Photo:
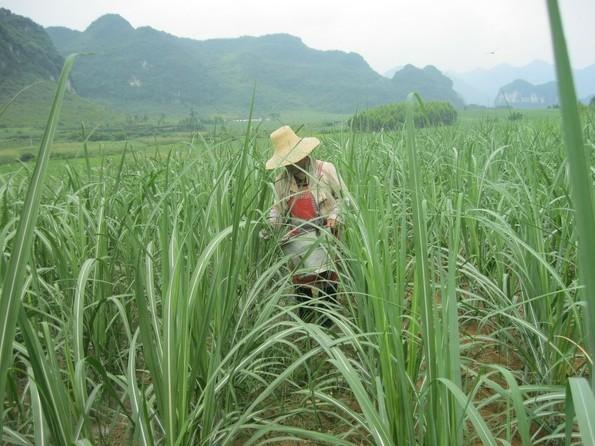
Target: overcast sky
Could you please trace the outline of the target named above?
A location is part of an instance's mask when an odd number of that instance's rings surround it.
[[[40,0],[0,0],[0,5],[46,26],[57,25],[83,30],[95,19],[104,13],[119,13],[134,26],[149,26],[179,36],[203,39],[284,32],[299,36],[308,46],[318,49],[336,49],[360,53],[374,69],[381,73],[395,66],[410,63],[419,66],[433,64],[444,70],[464,71],[479,67],[489,68],[500,63],[523,65],[535,59],[552,61],[549,31],[544,0],[371,0],[359,1],[337,0]],[[595,63],[595,0],[560,0],[563,18],[573,65],[578,68]]]

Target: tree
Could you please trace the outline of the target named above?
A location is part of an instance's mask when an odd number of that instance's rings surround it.
[[[407,105],[404,103],[396,103],[369,109],[356,115],[349,120],[349,123],[355,130],[368,131],[397,130],[403,126],[405,122],[407,110]],[[414,121],[416,127],[423,127],[453,124],[457,118],[457,110],[448,102],[426,102],[423,110],[417,105],[415,106]]]

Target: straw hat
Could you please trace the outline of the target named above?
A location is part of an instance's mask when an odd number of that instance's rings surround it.
[[[319,139],[314,137],[301,138],[295,134],[293,130],[288,126],[283,126],[273,132],[270,137],[273,147],[273,156],[265,163],[268,170],[293,164],[299,161],[311,153],[311,151],[320,144]]]

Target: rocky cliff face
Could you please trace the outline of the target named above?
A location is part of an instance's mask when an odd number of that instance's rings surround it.
[[[518,79],[500,88],[496,97],[495,102],[495,106],[511,106],[517,108],[543,108],[558,104],[557,86],[555,82],[550,82],[538,85],[534,85],[526,81]]]

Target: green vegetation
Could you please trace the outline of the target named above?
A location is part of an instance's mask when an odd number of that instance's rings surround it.
[[[278,245],[284,234],[267,226],[275,173],[263,169],[270,150],[265,121],[254,121],[252,108],[246,122],[231,123],[215,116],[207,127],[192,113],[178,124],[189,129],[149,137],[144,133],[161,127],[130,126],[140,138],[112,155],[91,146],[89,129],[82,126],[76,161],[49,162],[60,113],[74,56],[67,58],[35,159],[0,175],[0,442],[19,445],[244,445],[288,443],[344,445],[555,445],[594,444],[595,378],[593,367],[595,352],[595,229],[590,148],[595,134],[595,109],[578,107],[556,0],[548,0],[560,93],[560,109],[516,115],[509,110],[465,111],[465,125],[441,125],[453,117],[451,104],[423,104],[417,94],[406,103],[369,111],[371,117],[403,116],[395,131],[355,132],[357,115],[348,127],[332,119],[318,127],[322,143],[314,156],[334,162],[346,185],[339,237],[328,243],[339,264],[339,305],[321,295],[314,310],[334,322],[331,328],[299,318],[300,309],[313,303],[296,300],[287,259]],[[0,132],[13,139],[15,130],[5,127]]]
[[[109,141],[90,141],[86,143],[87,151],[91,158],[100,158],[105,156],[120,155],[126,146],[140,152],[153,152],[157,149],[161,151],[166,151],[170,148],[177,148],[192,140],[192,135],[176,133],[157,137],[142,137],[129,140],[125,138]],[[20,166],[15,161],[26,161],[35,160],[37,153],[38,139],[31,145],[16,147],[9,147],[0,149],[0,172],[12,172]],[[82,159],[86,156],[83,142],[55,142],[52,157],[57,167],[63,167],[64,160]],[[78,140],[82,139],[79,134]]]
[[[436,67],[429,65],[420,69],[408,64],[394,74],[392,81],[400,91],[398,99],[405,99],[409,93],[413,91],[419,94],[427,100],[445,101],[458,107],[463,106],[463,101],[459,94],[453,90],[453,81],[440,72]]]
[[[96,20],[82,33],[58,26],[47,29],[60,53],[65,55],[74,52],[94,52],[95,56],[79,61],[73,72],[73,82],[80,94],[96,100],[107,101],[119,109],[134,113],[143,113],[158,106],[167,113],[185,113],[192,106],[199,115],[236,114],[249,109],[252,90],[256,88],[255,114],[262,115],[297,110],[310,110],[335,113],[352,113],[356,108],[404,100],[410,91],[416,90],[427,99],[448,100],[459,106],[463,103],[452,89],[452,82],[432,66],[421,70],[408,65],[390,81],[374,72],[359,54],[336,51],[320,51],[309,48],[298,38],[285,34],[200,41],[179,38],[147,27],[134,28],[119,15],[106,15]]]
[[[228,120],[245,119],[245,111],[249,108],[252,90],[256,89],[255,115],[266,119],[288,113],[349,114],[358,108],[404,100],[410,91],[417,91],[426,99],[444,100],[460,107],[462,101],[452,88],[452,82],[431,65],[420,70],[408,64],[390,80],[374,72],[359,54],[336,51],[320,51],[309,48],[298,38],[286,34],[201,41],[180,38],[146,27],[135,29],[119,15],[106,15],[96,20],[83,33],[58,26],[44,29],[30,20],[3,9],[0,15],[0,34],[4,38],[0,44],[0,105],[8,102],[19,89],[36,81],[40,83],[20,96],[4,119],[2,125],[9,127],[42,127],[45,119],[43,112],[51,101],[52,82],[57,77],[62,58],[55,48],[64,56],[74,52],[93,54],[77,61],[67,95],[61,123],[71,128],[79,126],[82,120],[89,126],[101,125],[110,129],[121,122],[162,126],[164,121],[189,130],[202,130],[202,122],[218,117]]]
[[[556,82],[550,82],[538,85],[534,85],[526,81],[518,79],[501,87],[498,92],[495,102],[495,106],[509,106],[519,108],[544,108],[558,104],[557,86]]]
[[[1,128],[14,127],[30,127],[43,128],[47,120],[47,111],[51,106],[54,92],[57,86],[55,81],[60,73],[60,69],[64,61],[63,57],[58,53],[44,28],[29,19],[12,13],[6,9],[0,7],[0,111],[13,99],[14,100],[2,115],[0,123]],[[61,126],[80,126],[81,122],[104,123],[116,122],[123,119],[123,115],[112,111],[87,99],[80,98],[68,81],[60,122]]]
[[[35,79],[55,80],[58,76],[64,60],[58,53],[43,27],[24,17],[13,14],[8,9],[0,8],[0,100],[6,95],[7,90],[10,94],[16,86],[18,88]]]
[[[586,346],[590,356],[591,388],[586,379],[579,377],[571,378],[566,389],[567,414],[576,414],[583,444],[595,444],[595,371],[593,365],[595,354],[595,278],[591,272],[595,266],[595,216],[593,206],[593,181],[590,167],[592,160],[585,148],[575,89],[558,4],[556,0],[548,0],[547,4],[552,35],[560,97],[563,131],[567,153],[572,201],[576,215],[576,236],[578,243],[578,279],[583,288],[579,295],[585,306],[583,324],[585,328]],[[566,436],[566,443],[570,443],[571,429],[567,419]]]
[[[42,81],[36,83],[16,97],[0,120],[0,128],[11,128],[27,126],[31,127],[42,128],[47,120],[47,111],[50,107],[56,87],[56,83],[51,81]],[[125,120],[125,115],[119,112],[115,112],[107,107],[83,98],[71,92],[65,92],[63,109],[60,118],[60,126],[70,128],[79,127],[82,122],[88,125],[96,125],[100,123],[109,126]],[[0,103],[9,101],[6,96]]]
[[[560,112],[558,108],[542,109],[528,109],[520,111],[516,111],[510,107],[490,108],[486,108],[471,106],[467,106],[463,109],[458,111],[458,122],[465,125],[478,124],[478,121],[495,121],[510,120],[511,113],[522,113],[523,119],[535,124],[539,124],[544,121],[548,121],[553,124],[557,124],[560,118]]]
[[[406,120],[407,112],[407,103],[396,103],[373,108],[357,114],[349,120],[349,126],[359,131],[368,131],[397,130],[402,128]],[[428,102],[420,106],[419,104],[415,106],[413,121],[415,126],[419,128],[431,126],[444,125],[451,125],[457,120],[457,112],[451,104],[447,102]]]
[[[446,126],[379,134],[330,133],[316,155],[337,163],[351,194],[340,246],[342,307],[325,310],[336,323],[332,330],[301,322],[284,260],[274,239],[264,244],[257,237],[271,202],[271,175],[262,168],[270,149],[265,133],[257,129],[245,129],[243,138],[191,139],[153,151],[128,149],[119,156],[55,165],[42,194],[38,223],[33,236],[23,307],[28,321],[17,324],[14,368],[9,369],[3,441],[66,443],[59,438],[86,439],[95,444],[249,444],[297,437],[315,444],[461,444],[507,442],[556,444],[564,436],[565,420],[573,421],[564,404],[566,376],[589,376],[584,310],[576,284],[577,256],[564,153],[559,149],[560,130],[550,119],[509,121],[504,113],[501,120],[477,120],[464,126]],[[23,206],[28,171],[21,169],[0,176],[2,247],[0,277],[6,282],[13,245],[10,239]],[[569,431],[576,440],[580,434],[576,425]],[[49,402],[51,394],[61,395],[60,401]]]
[[[63,396],[53,394],[54,390],[63,393],[64,389],[59,386],[61,380],[51,380],[43,364],[42,353],[39,343],[27,318],[26,312],[20,310],[22,297],[27,287],[25,278],[34,236],[36,222],[39,212],[44,181],[55,131],[58,125],[61,107],[69,75],[76,56],[72,55],[67,58],[58,83],[58,88],[52,104],[50,113],[39,151],[39,157],[35,166],[22,208],[10,257],[3,267],[2,290],[0,296],[0,401],[4,402],[8,375],[13,359],[13,342],[15,338],[17,319],[21,320],[21,331],[29,352],[29,366],[34,370],[45,409]],[[54,411],[47,410],[49,417],[46,422],[61,424],[61,418],[69,419],[66,412],[56,413],[65,407],[54,407]],[[54,427],[54,441],[71,444],[74,437],[67,438],[61,428]],[[0,410],[0,430],[3,431],[4,410]],[[50,415],[57,415],[57,420]]]
[[[578,251],[579,279],[584,286],[585,320],[587,346],[590,350],[590,357],[595,359],[595,276],[589,273],[595,268],[595,216],[593,206],[593,187],[592,176],[590,167],[592,162],[591,156],[586,152],[583,140],[583,133],[577,105],[577,99],[558,4],[556,0],[548,0],[548,9],[553,41],[554,53],[556,61],[557,78],[560,82],[559,88],[560,94],[563,130],[569,166],[572,199],[576,215],[577,237],[579,245]],[[591,390],[595,393],[595,374],[591,363]],[[595,442],[595,431],[590,426],[591,435],[589,443]]]

